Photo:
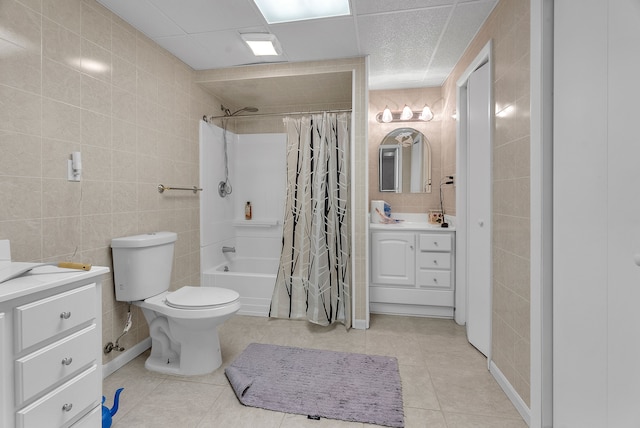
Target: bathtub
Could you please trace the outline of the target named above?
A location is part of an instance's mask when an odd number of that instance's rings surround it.
[[[279,259],[263,258],[235,258],[235,259],[221,264],[203,272],[202,286],[220,287],[234,290],[239,293],[241,306],[237,314],[256,316],[268,316],[272,295],[274,289],[279,263]]]

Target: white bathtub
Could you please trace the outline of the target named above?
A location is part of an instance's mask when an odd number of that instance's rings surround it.
[[[242,315],[263,316],[268,316],[273,291],[279,264],[279,259],[261,258],[237,258],[229,262],[226,262],[203,272],[202,286],[215,286],[234,290],[240,294],[241,309],[237,313]]]

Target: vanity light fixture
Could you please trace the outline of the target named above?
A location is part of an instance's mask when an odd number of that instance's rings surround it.
[[[255,56],[278,56],[282,54],[282,50],[279,42],[275,35],[268,33],[244,33],[240,36],[249,47]]]
[[[391,111],[388,106],[386,106],[382,113],[381,120],[382,122],[387,123],[391,122],[393,120],[393,116]]]
[[[405,121],[413,118],[414,114],[410,107],[407,107],[409,106],[405,104],[400,115],[400,120],[405,120]]]
[[[427,122],[433,120],[434,115],[431,109],[425,104],[424,108],[420,111],[413,111],[406,103],[402,111],[391,111],[387,105],[384,110],[376,115],[376,120],[380,123],[403,122],[416,122],[420,121]]]
[[[431,109],[425,104],[421,113],[419,116],[419,119],[425,121],[429,121],[433,119],[434,115]]]

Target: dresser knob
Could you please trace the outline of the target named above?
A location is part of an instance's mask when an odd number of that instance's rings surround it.
[[[434,241],[434,246],[438,246],[438,242],[436,241]]]
[[[438,263],[438,261],[437,260],[433,260],[434,265],[437,265]]]
[[[71,357],[67,357],[62,360],[62,364],[66,366],[70,365],[72,363],[72,359]]]
[[[71,312],[63,312],[60,314],[60,318],[63,319],[69,319],[71,315]]]
[[[63,411],[68,412],[72,410],[73,405],[71,403],[67,403],[63,405],[62,408]]]
[[[436,283],[438,282],[436,277],[435,279],[434,277],[433,282]]]

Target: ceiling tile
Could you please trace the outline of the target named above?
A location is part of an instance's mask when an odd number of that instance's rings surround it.
[[[169,36],[184,35],[183,30],[158,9],[146,0],[139,0],[135,1],[125,0],[97,0],[102,4],[140,31],[151,38]]]
[[[251,0],[179,0],[149,0],[160,10],[172,17],[173,21],[187,33],[191,34],[196,33],[217,31],[254,26],[266,25],[264,19]]]
[[[358,15],[407,10],[421,9],[425,8],[441,6],[449,6],[455,4],[457,0],[396,0],[392,1],[386,0],[355,0],[355,10]]]
[[[345,18],[335,18],[280,24],[270,26],[273,34],[277,36],[287,57],[292,61],[304,61],[352,57],[360,55],[358,48],[354,21],[352,17]]]
[[[387,15],[367,15],[358,18],[358,27],[360,35],[362,53],[370,53],[370,88],[375,89],[382,89],[377,85],[395,75],[397,80],[413,76],[410,83],[420,82],[429,63],[452,8],[448,8],[427,9],[419,11],[404,12]],[[407,25],[408,22],[419,22],[423,25]]]
[[[451,66],[457,62],[477,32],[492,10],[495,4],[494,0],[485,2],[465,3],[457,5],[454,13],[444,32],[439,45],[428,68],[424,72],[425,77],[444,74],[441,85],[451,71]]]

